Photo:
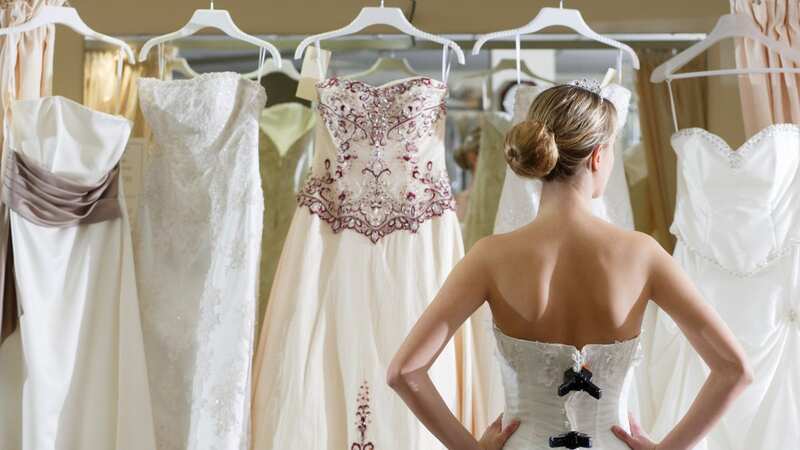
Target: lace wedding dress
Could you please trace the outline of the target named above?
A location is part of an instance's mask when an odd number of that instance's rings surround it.
[[[441,445],[419,422],[399,397],[385,384],[388,363],[464,251],[444,159],[445,84],[425,77],[417,77],[375,86],[363,82],[329,78],[317,84],[319,97],[314,159],[311,173],[299,195],[297,208],[277,270],[261,334],[255,368],[253,416],[253,448],[258,450],[303,449],[325,450],[414,449],[443,449]],[[456,347],[463,349],[458,339],[446,347],[429,374],[452,410],[458,415],[460,379]]]
[[[800,125],[784,124],[767,127],[735,151],[719,137],[699,128],[683,129],[672,136],[672,144],[677,156],[678,181],[676,211],[671,231],[677,238],[674,257],[696,284],[704,298],[720,315],[741,343],[754,370],[754,381],[710,433],[705,444],[697,447],[712,450],[790,449],[800,444],[800,274]],[[658,308],[648,308],[642,340],[648,354],[639,383],[641,399],[650,401],[643,409],[643,423],[657,439],[663,437],[685,413],[707,376],[707,368],[673,321]]]
[[[118,165],[133,125],[123,118],[95,111],[59,96],[14,102],[3,165],[3,203],[9,210],[15,279],[6,281],[15,284],[21,313],[20,330],[25,367],[21,417],[22,435],[21,450],[156,450],[129,226]]]
[[[140,290],[148,369],[151,384],[159,450],[223,449],[240,450],[248,448],[250,382],[263,210],[258,154],[259,118],[266,100],[263,87],[234,73],[211,73],[188,80],[170,81],[139,79],[139,94],[143,113],[155,140],[143,178],[144,191],[140,203],[136,248],[137,277]]]
[[[505,392],[504,426],[514,420],[520,420],[520,426],[503,447],[504,450],[545,450],[551,448],[592,448],[596,450],[625,450],[629,447],[612,434],[611,426],[618,425],[629,431],[627,404],[635,365],[639,361],[641,352],[638,338],[611,344],[591,344],[579,349],[569,345],[522,340],[505,335],[495,327],[494,331],[497,341],[501,371]],[[590,380],[600,391],[598,399],[587,389],[564,389],[565,372],[580,373],[584,367],[592,373]]]

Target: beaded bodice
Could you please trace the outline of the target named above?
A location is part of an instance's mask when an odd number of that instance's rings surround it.
[[[446,87],[443,83],[424,77],[416,77],[374,87],[363,82],[331,78],[316,84],[319,94],[317,135],[315,141],[315,157],[310,176],[298,196],[299,204],[328,223],[335,233],[346,229],[362,234],[375,243],[392,232],[403,230],[415,232],[421,224],[455,207],[445,166],[443,143]]]
[[[672,144],[678,158],[678,181],[676,210],[671,232],[691,251],[736,276],[752,275],[784,254],[798,243],[800,217],[800,124],[777,124],[766,128],[752,137],[738,149],[733,149],[720,137],[700,128],[692,128],[679,131],[672,136]]]
[[[542,450],[550,448],[550,439],[581,433],[591,439],[591,448],[603,450],[628,449],[624,444],[611,434],[610,428],[616,424],[628,429],[627,398],[633,368],[640,358],[639,338],[611,344],[589,344],[580,350],[570,345],[547,343],[519,339],[508,336],[495,327],[506,406],[503,421],[520,420],[520,427],[507,442],[504,450]],[[591,371],[591,382],[600,389],[599,399],[591,395],[589,389],[562,392],[566,371],[580,372],[584,368]]]

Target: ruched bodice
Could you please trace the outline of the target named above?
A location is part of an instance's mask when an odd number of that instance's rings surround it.
[[[508,336],[495,327],[495,334],[497,342],[506,403],[504,421],[520,420],[520,427],[508,441],[503,450],[542,450],[550,448],[550,437],[564,436],[571,432],[583,433],[591,438],[592,448],[602,450],[626,450],[626,446],[609,431],[613,425],[619,425],[628,430],[628,392],[634,365],[639,359],[640,347],[638,338],[611,344],[589,344],[580,350],[570,345],[539,342],[519,339]],[[564,382],[565,372],[573,370],[579,372],[584,367],[592,373],[591,382],[601,390],[599,400],[583,390],[573,390],[560,397],[559,389]]]

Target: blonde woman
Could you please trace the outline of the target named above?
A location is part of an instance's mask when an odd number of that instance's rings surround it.
[[[424,425],[451,450],[542,450],[552,448],[592,448],[602,450],[689,450],[701,440],[750,381],[752,373],[734,336],[671,258],[651,237],[619,228],[593,216],[589,202],[603,194],[612,166],[616,110],[596,84],[584,82],[545,89],[533,102],[526,120],[514,127],[506,136],[506,159],[516,174],[544,180],[539,215],[529,224],[511,233],[492,236],[479,241],[455,268],[430,306],[419,320],[389,366],[388,381]],[[660,443],[649,439],[627,413],[627,393],[632,371],[641,351],[638,340],[645,307],[650,299],[672,317],[710,369],[708,378],[684,417]],[[505,391],[505,411],[478,442],[451,414],[426,373],[460,325],[486,301],[491,309]]]

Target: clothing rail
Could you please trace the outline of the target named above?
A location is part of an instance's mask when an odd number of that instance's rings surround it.
[[[324,46],[334,51],[361,50],[401,50],[439,48],[436,44],[419,40],[413,41],[409,36],[388,34],[364,34],[325,42]],[[627,44],[635,48],[685,48],[706,37],[706,33],[612,33],[604,35],[610,38]],[[563,49],[606,48],[600,43],[588,40],[579,35],[566,33],[562,34],[551,33],[521,36],[521,48],[526,49]],[[208,49],[253,50],[247,44],[216,35],[196,35],[178,42],[180,47],[185,49],[198,48]],[[282,52],[292,52],[305,36],[301,35],[257,35],[257,37],[272,42]],[[463,48],[471,48],[478,35],[468,34],[453,34],[444,36],[453,40]],[[486,48],[493,49],[514,48],[514,39],[497,39],[486,44]],[[142,44],[152,36],[146,35],[118,36],[131,45]],[[85,44],[87,49],[97,49],[112,48],[103,42],[87,39]]]

